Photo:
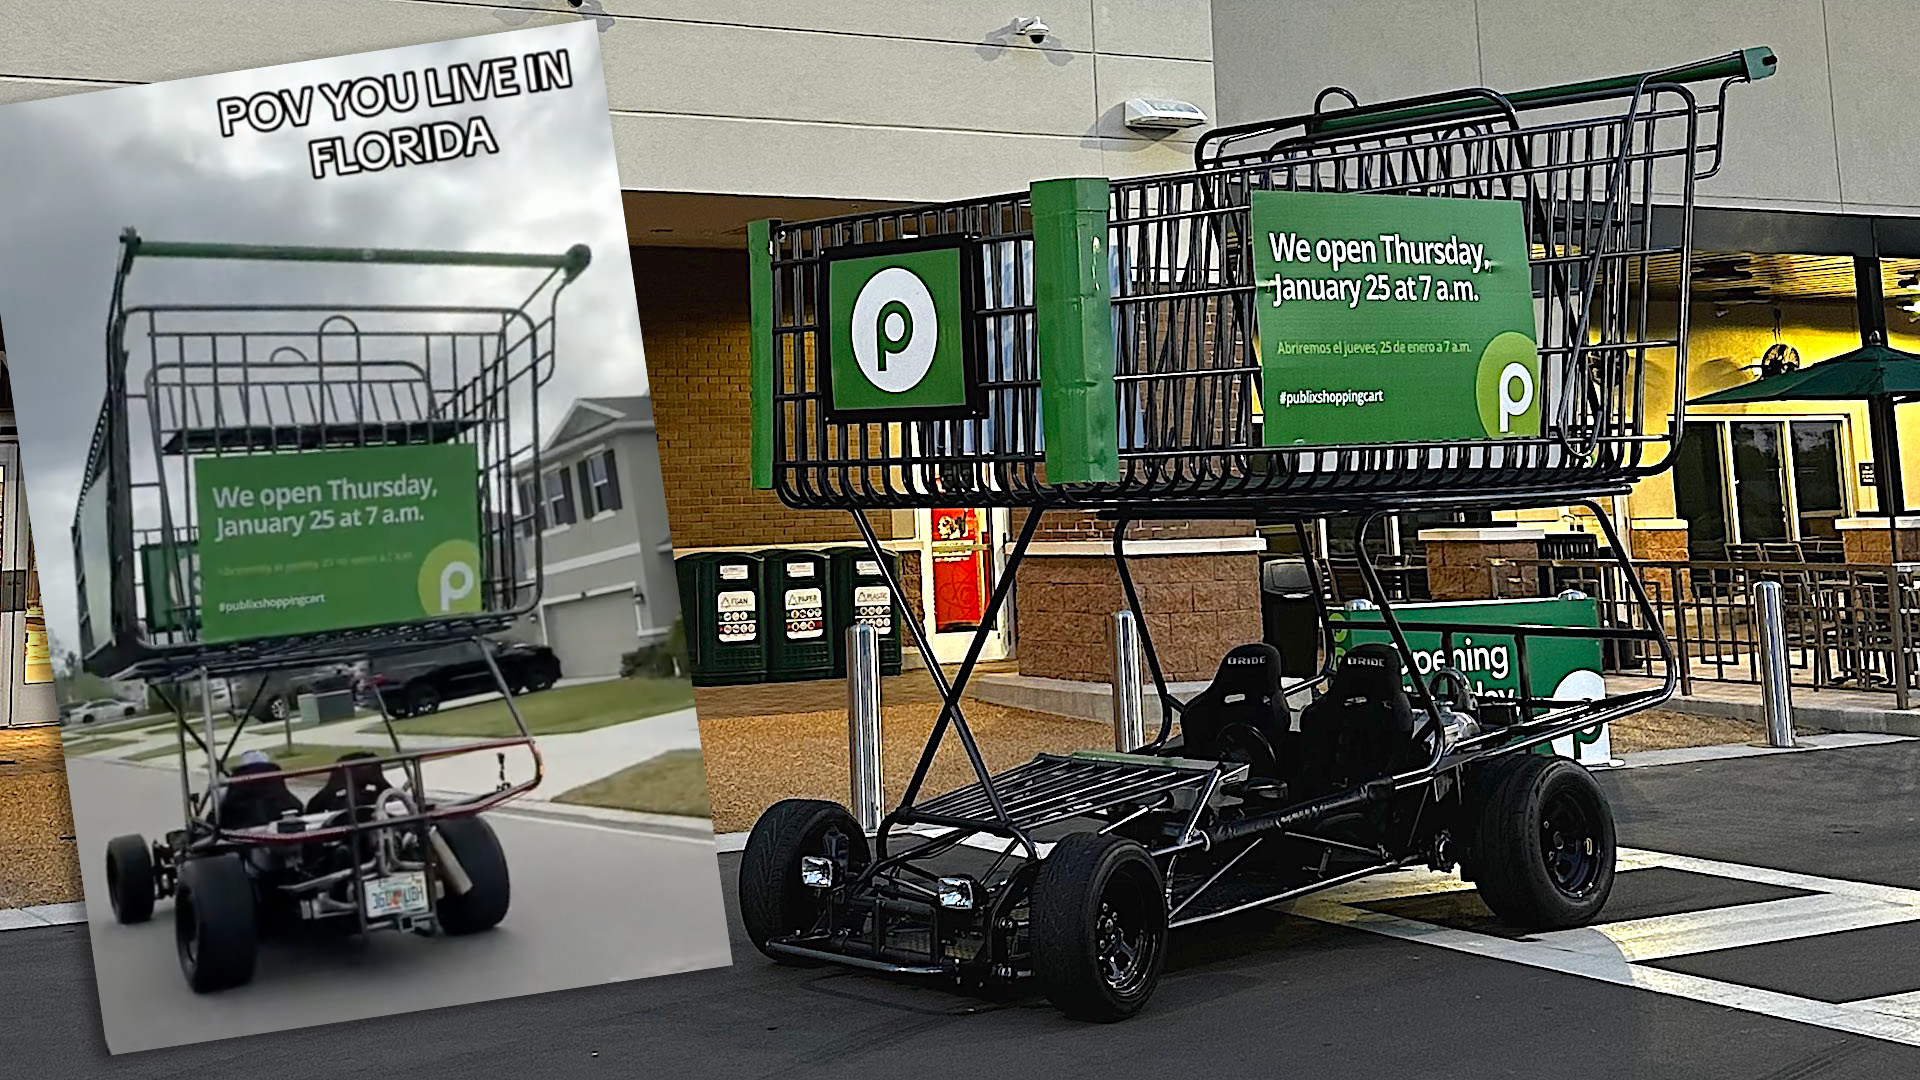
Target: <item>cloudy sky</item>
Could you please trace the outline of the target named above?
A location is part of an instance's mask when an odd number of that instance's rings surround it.
[[[556,373],[541,391],[542,429],[549,434],[573,398],[644,393],[646,380],[596,29],[589,21],[437,44],[0,106],[0,308],[16,400],[24,472],[51,631],[67,649],[78,645],[70,532],[90,437],[105,387],[104,333],[122,230],[132,226],[145,239],[559,253],[577,242],[591,246],[595,260],[559,303]],[[540,279],[539,271],[274,265],[157,260],[137,263],[128,285],[128,303],[348,303],[517,304]],[[221,138],[216,103],[220,98],[561,48],[571,53],[572,88],[365,119],[352,115],[339,124],[317,94],[310,124],[261,135],[242,124],[232,138]],[[309,169],[308,140],[484,114],[500,153],[315,181]]]

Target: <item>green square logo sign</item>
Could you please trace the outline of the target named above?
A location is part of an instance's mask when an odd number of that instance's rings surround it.
[[[1542,394],[1527,239],[1518,201],[1257,190],[1250,196],[1265,445],[1272,446],[1525,437],[1541,433]]]
[[[202,641],[217,642],[379,626],[481,610],[478,471],[475,449],[466,443],[199,458],[194,463]]]
[[[941,246],[833,260],[829,265],[829,321],[827,329],[832,410],[837,414],[871,413],[875,419],[900,419],[916,414],[965,412],[973,406],[976,390],[967,367],[964,251],[960,246]]]

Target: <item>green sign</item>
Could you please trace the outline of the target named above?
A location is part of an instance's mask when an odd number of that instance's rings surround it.
[[[1597,601],[1589,599],[1529,599],[1398,604],[1393,607],[1414,654],[1416,675],[1427,682],[1440,667],[1450,667],[1465,675],[1477,695],[1518,698],[1521,672],[1514,636],[1454,631],[1450,651],[1444,652],[1441,632],[1418,630],[1422,622],[1599,627]],[[1535,698],[1569,701],[1597,698],[1604,694],[1602,643],[1599,638],[1529,637],[1527,644],[1527,692]],[[1363,643],[1393,643],[1376,610],[1340,611],[1329,613],[1335,627],[1335,644],[1338,654]],[[1611,757],[1605,724],[1578,732],[1559,750],[1582,761]],[[1538,752],[1555,753],[1555,746],[1543,745]]]
[[[1256,190],[1251,197],[1265,445],[1274,446],[1535,436],[1541,431],[1540,372],[1526,235],[1518,201]]]
[[[481,609],[477,454],[470,444],[445,444],[196,459],[194,475],[198,513],[202,640],[212,642],[387,625]]]
[[[827,329],[831,406],[836,415],[868,413],[876,419],[896,419],[937,414],[959,415],[977,411],[979,387],[969,370],[967,283],[965,250],[959,245],[899,250],[831,261],[828,268],[829,320]]]

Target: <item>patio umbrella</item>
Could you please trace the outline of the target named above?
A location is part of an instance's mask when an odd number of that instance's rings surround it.
[[[1896,349],[1876,340],[1843,354],[1794,371],[1777,374],[1689,400],[1689,406],[1719,405],[1761,402],[1821,400],[1859,400],[1868,403],[1872,443],[1882,510],[1890,519],[1905,510],[1900,474],[1898,440],[1893,407],[1898,401],[1920,397],[1920,355]]]

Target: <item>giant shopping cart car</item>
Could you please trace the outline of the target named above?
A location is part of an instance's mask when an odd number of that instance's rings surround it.
[[[1679,68],[1516,93],[1474,89],[1367,105],[1333,88],[1305,116],[1213,130],[1198,141],[1195,171],[1130,179],[1054,179],[999,197],[795,224],[761,223],[753,229],[755,479],[796,508],[846,510],[877,552],[868,510],[963,505],[1028,508],[963,663],[946,679],[916,621],[906,623],[943,694],[942,710],[900,801],[870,838],[841,806],[803,799],[776,803],[755,824],[740,866],[740,904],[752,942],[775,961],[836,963],[987,988],[1031,978],[1068,1015],[1110,1021],[1134,1014],[1155,990],[1170,931],[1402,867],[1461,868],[1496,914],[1518,927],[1572,927],[1596,917],[1614,879],[1614,829],[1603,791],[1578,763],[1531,750],[1666,699],[1678,679],[1670,646],[1601,502],[1666,467],[1681,433],[1694,187],[1720,168],[1729,88],[1772,74],[1774,54],[1755,48]],[[1067,509],[1112,520],[1112,555],[1163,709],[1157,736],[1123,753],[1048,754],[993,773],[959,703],[1043,514]],[[1150,518],[1351,519],[1383,640],[1356,645],[1322,609],[1315,680],[1284,687],[1277,652],[1263,642],[1231,648],[1210,688],[1183,702],[1170,694],[1127,562],[1128,524]],[[1421,620],[1416,651],[1363,542],[1389,513],[1584,506],[1617,554],[1628,600],[1600,629]],[[1557,696],[1528,689],[1527,649],[1594,637],[1623,639],[1666,660],[1665,684],[1641,691]],[[1522,670],[1517,696],[1478,692],[1449,660],[1472,634],[1510,638]],[[964,788],[922,798],[927,771],[947,734],[957,737],[976,779]]]
[[[171,897],[180,965],[194,991],[221,991],[252,979],[259,935],[299,927],[465,934],[494,927],[509,909],[509,873],[503,849],[483,814],[539,784],[540,759],[488,637],[533,611],[541,591],[540,537],[514,514],[514,492],[539,474],[539,391],[552,374],[558,297],[590,262],[584,245],[556,255],[154,242],[124,233],[107,330],[106,392],[91,444],[73,533],[84,666],[100,676],[142,679],[163,693],[174,712],[184,824],[158,840],[122,835],[107,846],[106,891],[120,923],[147,922],[158,900]],[[349,671],[371,656],[465,643],[479,651],[518,733],[509,737],[405,751],[379,693],[386,744],[319,761],[278,762],[263,746],[245,745],[255,707],[216,708],[228,682],[273,671]],[[428,785],[452,760],[483,754],[480,779]],[[449,303],[445,297],[495,294],[509,289],[515,303]],[[531,759],[531,778],[508,781],[508,754]],[[207,303],[209,292],[256,299]]]

